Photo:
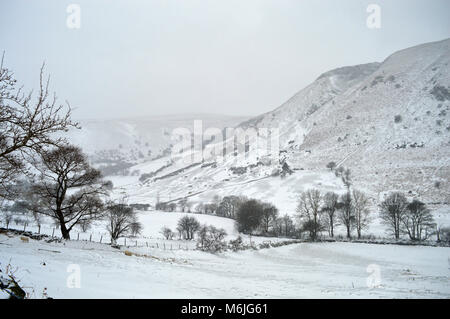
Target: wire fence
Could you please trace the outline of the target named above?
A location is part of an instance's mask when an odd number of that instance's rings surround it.
[[[172,240],[147,237],[132,237],[128,236],[126,237],[122,237],[117,240],[114,245],[126,247],[142,247],[165,250],[194,250],[196,247],[196,243],[192,241],[178,240]],[[0,226],[3,228],[20,232],[29,232],[38,235],[43,235],[57,239],[62,239],[62,235],[60,229],[57,227],[53,227],[34,225],[29,225],[25,223],[22,225],[11,223],[7,226],[4,222],[0,222]],[[94,232],[96,231],[88,232],[77,232],[71,231],[71,241],[78,241],[91,242],[103,244],[111,244],[111,239],[108,233]]]

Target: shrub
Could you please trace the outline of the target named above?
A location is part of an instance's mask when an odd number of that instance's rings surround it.
[[[440,230],[440,241],[445,243],[449,243],[450,245],[450,227],[445,227]]]
[[[223,241],[226,235],[226,231],[222,228],[219,229],[213,226],[209,226],[203,225],[198,232],[198,241],[197,246],[200,250],[214,253],[219,252],[226,249],[227,244]]]
[[[231,250],[235,252],[244,249],[243,244],[242,238],[243,237],[239,236],[234,240],[230,240],[229,242],[229,246]]]

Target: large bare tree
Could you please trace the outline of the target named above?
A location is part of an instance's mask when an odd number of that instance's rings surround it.
[[[135,212],[134,208],[126,204],[124,198],[119,202],[115,203],[111,202],[107,205],[106,214],[106,218],[108,222],[107,229],[110,235],[111,239],[111,244],[115,244],[119,238],[128,234],[132,234],[135,228],[142,230],[142,224],[138,222],[136,211]]]
[[[199,229],[201,225],[195,217],[188,216],[186,215],[179,219],[178,223],[177,224],[177,229],[180,235],[180,238],[182,235],[185,239],[190,240],[194,239],[194,235]]]
[[[71,109],[68,103],[64,105],[57,102],[56,94],[50,94],[49,89],[50,78],[44,78],[44,64],[40,70],[39,87],[36,96],[32,91],[25,93],[22,86],[18,85],[12,71],[4,66],[4,53],[0,65],[0,197],[10,198],[17,194],[16,184],[19,175],[28,173],[26,164],[30,158],[35,157],[37,153],[41,153],[47,146],[62,146],[65,142],[64,137],[57,137],[55,133],[64,132],[70,128],[79,126],[71,120]]]
[[[316,240],[318,236],[319,232],[323,230],[323,223],[321,220],[321,210],[322,196],[319,190],[313,189],[301,193],[298,200],[297,210],[298,216],[303,226],[304,230],[308,231],[312,240]]]
[[[430,211],[423,202],[415,199],[407,205],[407,209],[402,219],[402,232],[408,235],[411,240],[417,240],[419,241],[428,239],[431,235],[435,233],[436,225],[433,217]]]
[[[345,226],[346,230],[346,236],[350,239],[352,235],[351,233],[355,226],[355,216],[353,207],[352,202],[352,197],[350,191],[349,191],[344,194],[340,196],[340,200],[338,206],[339,210],[338,219],[341,224]]]
[[[395,239],[399,239],[400,237],[402,225],[402,220],[407,212],[408,202],[406,198],[403,194],[398,192],[394,192],[389,195],[380,205],[380,216],[382,220],[389,228],[389,229],[394,235]]]
[[[352,190],[352,205],[354,214],[355,224],[358,239],[361,239],[362,231],[367,228],[370,223],[371,219],[369,207],[369,200],[367,196],[362,192],[357,190]]]
[[[331,192],[329,192],[324,195],[323,202],[325,203],[323,204],[322,211],[325,215],[326,226],[327,226],[330,237],[334,237],[334,228],[336,224],[337,220],[336,213],[338,209],[338,201],[339,197],[337,193]]]
[[[275,221],[278,217],[278,210],[273,204],[269,203],[263,203],[263,208],[261,221],[261,225],[265,234],[269,234],[269,228],[273,225]]]
[[[37,194],[38,200],[34,203],[33,210],[37,212],[52,217],[59,224],[63,238],[70,239],[70,232],[75,225],[91,220],[102,217],[103,207],[102,196],[108,194],[105,186],[107,183],[103,180],[100,172],[90,166],[86,157],[78,147],[68,145],[59,147],[55,149],[43,152],[41,160],[35,164],[40,173],[39,180],[32,188],[33,193]]]

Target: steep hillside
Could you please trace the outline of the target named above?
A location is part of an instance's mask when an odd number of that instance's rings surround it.
[[[447,180],[450,175],[450,121],[449,117],[450,105],[450,40],[423,45],[395,53],[384,61],[377,70],[333,99],[331,103],[299,122],[298,127],[307,132],[302,136],[291,137],[296,142],[291,145],[283,144],[289,150],[288,159],[295,166],[300,166],[310,169],[323,168],[329,160],[353,169],[355,186],[377,193],[394,189],[410,192],[433,202],[449,202],[450,187]]]
[[[299,191],[314,187],[324,190],[344,191],[343,184],[325,167],[328,162],[333,161],[352,170],[353,186],[370,194],[374,204],[386,192],[394,190],[404,191],[412,197],[417,196],[444,214],[449,208],[450,144],[450,39],[439,42],[426,44],[394,53],[383,62],[341,68],[327,72],[275,110],[241,123],[239,127],[245,129],[277,128],[279,132],[280,155],[278,159],[266,159],[259,154],[258,146],[249,148],[248,152],[216,156],[196,162],[174,161],[168,156],[155,161],[147,161],[130,169],[139,169],[141,178],[117,178],[113,181],[118,187],[118,193],[129,193],[136,202],[154,203],[158,197],[161,201],[175,201],[186,196],[194,202],[211,200],[214,195],[241,194],[272,201],[285,213],[291,214],[295,211],[296,197]],[[285,177],[280,177],[283,163],[287,163],[294,173]],[[221,148],[223,144],[212,144],[203,150],[203,155],[210,154],[212,149]]]
[[[168,156],[174,143],[172,139],[172,131],[177,128],[187,128],[193,130],[194,120],[201,120],[204,127],[215,127],[221,129],[225,127],[233,127],[245,119],[245,117],[203,114],[189,114],[185,115],[173,115],[137,118],[102,120],[80,120],[82,130],[71,130],[68,135],[71,142],[81,146],[85,152],[89,154],[92,161],[97,167],[101,167],[106,175],[128,175],[133,173],[130,169],[133,165],[155,161]],[[140,173],[134,169],[134,175]]]

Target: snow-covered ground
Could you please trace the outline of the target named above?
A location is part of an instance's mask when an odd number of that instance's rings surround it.
[[[14,267],[16,276],[33,298],[41,298],[45,287],[49,296],[56,298],[450,298],[450,249],[446,248],[344,243],[306,243],[253,251],[231,252],[215,255],[198,251],[167,251],[143,247],[127,249],[141,256],[128,256],[122,251],[103,244],[78,241],[55,243],[31,240],[24,242],[19,237],[0,234],[0,258],[2,270],[9,263]]]
[[[313,298],[450,298],[450,248],[342,243],[304,243],[266,249],[212,254],[195,250],[195,241],[165,240],[160,233],[161,227],[166,226],[174,230],[177,222],[186,213],[175,213],[148,211],[139,213],[139,220],[144,226],[142,234],[135,238],[128,238],[127,246],[116,249],[105,243],[109,241],[104,222],[98,222],[77,241],[78,229],[73,230],[71,241],[49,243],[30,239],[27,243],[18,236],[0,233],[0,267],[3,272],[9,263],[15,270],[15,274],[32,298],[41,298],[45,287],[49,296],[59,298]],[[224,228],[227,232],[227,241],[239,236],[233,220],[209,215],[190,214],[202,223]],[[251,237],[253,243],[287,240],[280,238]],[[40,232],[52,235],[52,225],[45,221]],[[80,288],[69,288],[67,282],[75,279],[80,277]],[[125,256],[125,249],[138,255]],[[36,227],[30,224],[26,229],[33,231]],[[250,238],[244,235],[244,242],[249,243]],[[103,235],[103,244],[99,243],[99,237]],[[124,237],[118,243],[124,245]],[[92,233],[92,243],[88,240]],[[60,235],[57,229],[55,235]]]

